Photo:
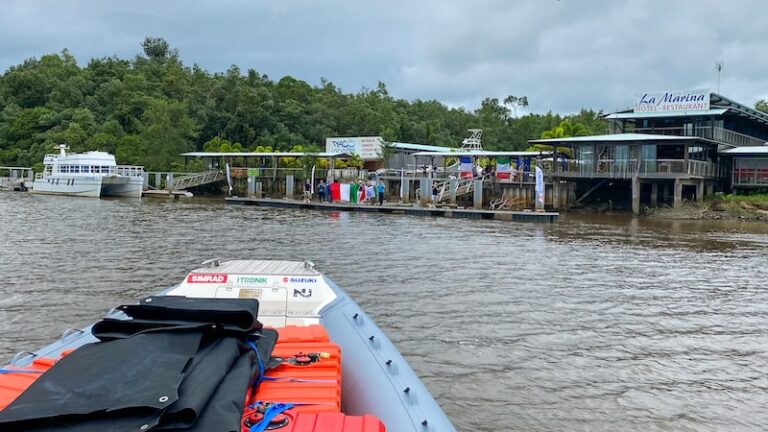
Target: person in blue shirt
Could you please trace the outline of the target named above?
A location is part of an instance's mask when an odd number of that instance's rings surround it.
[[[317,187],[317,192],[320,202],[325,202],[326,185],[325,184],[324,180],[320,180],[320,182]]]
[[[383,205],[384,200],[384,196],[385,186],[382,180],[380,178],[376,188],[378,194],[379,202],[380,205]]]

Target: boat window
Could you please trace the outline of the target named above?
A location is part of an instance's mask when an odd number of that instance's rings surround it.
[[[81,166],[81,172],[84,173],[89,173],[89,166],[85,165],[87,166]]]

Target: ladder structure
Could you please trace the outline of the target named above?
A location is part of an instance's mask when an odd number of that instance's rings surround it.
[[[208,172],[195,173],[179,177],[173,179],[173,189],[178,190],[183,190],[217,182],[225,180],[226,176],[222,171],[213,170]]]
[[[458,153],[464,152],[481,151],[483,150],[481,142],[482,134],[482,129],[467,129],[470,133],[470,137],[466,138],[462,141],[462,145]]]

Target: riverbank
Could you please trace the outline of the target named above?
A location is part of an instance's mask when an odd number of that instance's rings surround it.
[[[715,195],[706,197],[702,203],[687,203],[678,208],[665,207],[647,210],[646,215],[653,217],[664,219],[693,220],[728,220],[747,221],[768,222],[768,195]]]

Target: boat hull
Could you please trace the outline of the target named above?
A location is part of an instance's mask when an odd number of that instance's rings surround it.
[[[34,181],[31,193],[41,194],[98,198],[104,196],[134,198],[141,198],[143,182],[142,177],[106,176],[83,176],[79,177],[65,176],[50,176]]]

